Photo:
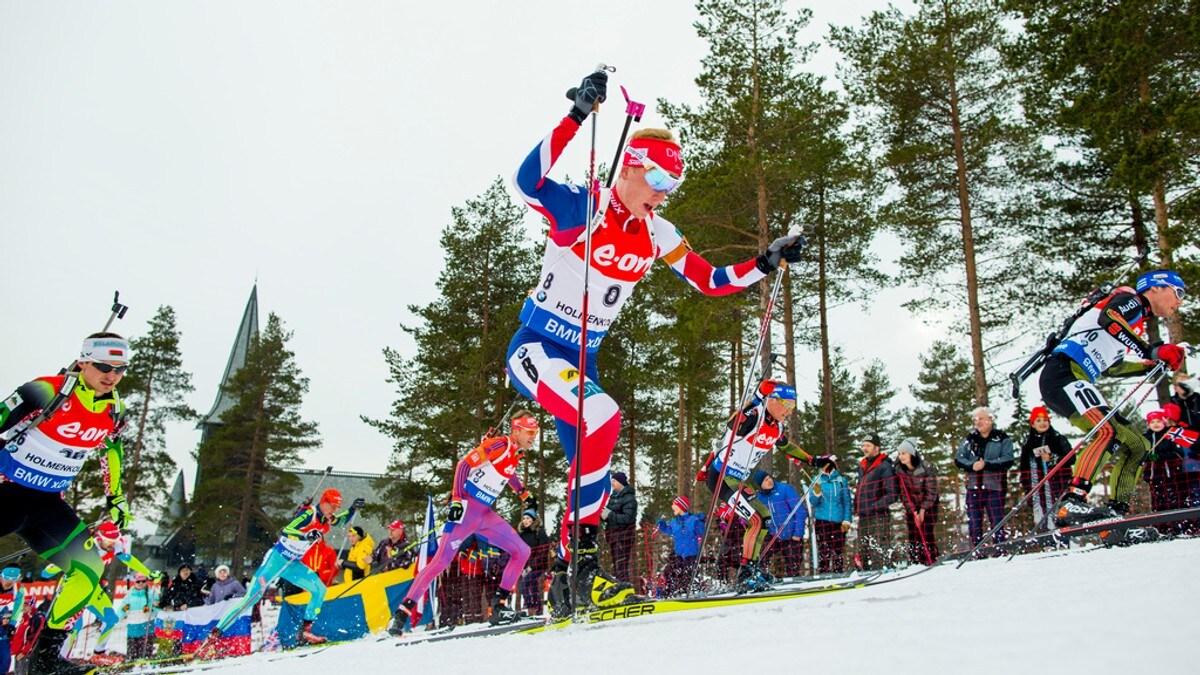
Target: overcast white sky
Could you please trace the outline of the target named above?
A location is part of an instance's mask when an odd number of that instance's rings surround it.
[[[694,80],[706,49],[691,26],[697,14],[689,1],[568,3],[547,1],[491,2],[23,2],[0,0],[0,224],[6,296],[0,387],[8,390],[33,377],[55,372],[76,354],[81,336],[100,328],[116,288],[132,310],[116,330],[137,336],[160,304],[177,310],[185,367],[194,374],[193,406],[204,413],[211,406],[246,299],[257,277],[262,324],[274,310],[295,334],[291,345],[312,386],[303,412],[319,423],[325,447],[311,453],[309,465],[359,471],[383,471],[390,442],[359,421],[358,415],[386,416],[393,395],[380,349],[390,345],[412,353],[399,323],[412,320],[404,307],[431,301],[442,256],[437,240],[452,207],[480,194],[496,176],[509,177],[522,157],[568,109],[562,92],[601,61],[619,67],[612,79],[641,101],[698,102]],[[907,291],[881,292],[871,309],[839,309],[833,337],[860,366],[872,357],[884,358],[902,389],[915,379],[919,354],[937,334],[895,306]],[[851,24],[885,3],[874,0],[817,3],[805,40],[822,41],[830,23]],[[171,454],[189,470],[198,434],[183,425],[171,431]],[[620,112],[602,118],[600,147],[610,154],[619,134]],[[556,171],[582,174],[584,143],[577,143]],[[806,354],[798,389],[809,396],[818,360]],[[826,47],[811,67],[833,79],[835,57]],[[881,255],[893,260],[899,252],[885,243]],[[661,119],[651,111],[642,124],[655,125]]]

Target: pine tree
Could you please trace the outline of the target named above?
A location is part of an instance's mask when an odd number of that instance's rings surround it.
[[[950,466],[955,452],[970,429],[970,411],[974,408],[971,366],[952,343],[938,340],[931,347],[927,355],[920,355],[921,370],[918,376],[918,383],[909,387],[911,394],[916,400],[916,407],[908,411],[908,418],[904,426],[904,436],[917,439],[924,455],[940,467]]]
[[[409,358],[390,348],[383,350],[389,369],[389,381],[397,386],[397,398],[386,420],[362,419],[395,440],[387,474],[380,486],[393,504],[403,511],[424,508],[426,493],[440,500],[448,494],[455,464],[501,416],[515,398],[515,391],[504,388],[507,347],[523,301],[537,280],[536,251],[525,242],[524,210],[511,201],[502,179],[497,178],[482,195],[451,211],[452,222],[443,229],[441,240],[446,262],[436,284],[440,296],[426,306],[409,306],[409,310],[419,319],[416,325],[402,327],[416,342],[416,353]],[[543,438],[548,460],[562,461],[550,451],[549,439]],[[548,417],[540,418],[544,429],[553,430]],[[553,461],[545,468],[557,474],[558,467]]]
[[[225,391],[235,402],[195,454],[196,459],[206,458],[206,480],[198,486],[189,518],[200,546],[232,551],[232,574],[239,577],[245,563],[259,556],[255,546],[270,543],[284,523],[270,514],[291,512],[290,498],[299,485],[298,479],[281,468],[298,464],[303,451],[320,445],[316,424],[302,419],[299,410],[309,386],[287,344],[293,333],[285,330],[281,319],[272,312],[264,330],[252,338],[244,364],[229,381]]]
[[[854,422],[851,426],[850,431],[854,438],[862,439],[871,434],[878,434],[884,442],[884,448],[894,448],[902,438],[899,436],[901,415],[890,408],[897,392],[892,386],[883,361],[879,359],[873,359],[863,371],[855,392],[850,400]]]
[[[196,418],[196,412],[185,403],[185,396],[194,391],[190,373],[184,370],[179,347],[180,334],[177,328],[175,311],[169,306],[160,306],[149,324],[147,334],[131,339],[133,358],[130,369],[121,383],[127,406],[128,421],[122,436],[125,441],[125,461],[123,469],[124,494],[134,512],[148,512],[163,505],[170,480],[174,478],[177,467],[166,451],[165,424],[171,421],[188,421]]]
[[[798,430],[795,441],[812,455],[834,454],[843,458],[857,454],[853,444],[860,439],[853,436],[852,431],[857,425],[854,399],[858,385],[855,377],[850,373],[841,349],[836,347],[832,351],[830,375],[827,379],[822,371],[818,371],[816,381],[832,383],[832,434],[828,433],[828,420],[820,389],[817,402],[806,402],[798,406],[795,416]]]
[[[830,39],[849,58],[841,78],[868,121],[864,128],[879,151],[879,170],[898,187],[897,197],[881,206],[880,219],[897,230],[908,249],[900,260],[906,277],[923,283],[928,295],[908,306],[926,312],[966,307],[975,400],[980,406],[988,402],[985,355],[1002,344],[989,331],[1010,328],[1023,296],[1037,292],[1038,248],[1029,245],[1027,199],[1013,165],[1037,149],[1018,121],[1012,84],[998,57],[1006,39],[998,10],[987,0],[919,0],[917,14],[908,17],[894,7],[871,14],[860,28],[834,28]]]

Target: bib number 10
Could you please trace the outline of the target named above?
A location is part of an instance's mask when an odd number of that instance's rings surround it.
[[[1085,382],[1075,382],[1065,388],[1068,395],[1077,411],[1081,414],[1083,414],[1091,410],[1106,405],[1104,399],[1098,390],[1093,384]]]

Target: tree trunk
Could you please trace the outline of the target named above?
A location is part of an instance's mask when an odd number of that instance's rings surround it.
[[[784,281],[783,308],[783,336],[785,352],[785,379],[795,387],[798,381],[797,377],[796,364],[794,306],[794,291],[790,271]],[[796,439],[799,432],[798,421],[794,413],[788,417],[787,432],[791,440]],[[795,465],[788,463],[788,478],[792,485],[796,485],[798,475]]]
[[[687,446],[685,440],[685,388],[681,379],[678,386],[678,433],[677,456],[677,477],[676,494],[685,494],[685,477],[689,475],[688,467]]]
[[[978,283],[974,237],[965,153],[965,145],[961,123],[956,77],[952,72],[950,79],[950,105],[956,180],[960,215],[966,280],[975,400],[976,406],[988,406],[988,397],[982,339],[982,326],[978,295]]]
[[[826,225],[822,214],[816,231],[818,272],[817,279],[819,325],[819,339],[822,365],[821,392],[821,407],[824,430],[824,455],[836,454],[837,440],[834,422],[834,408],[835,402],[833,397],[828,316],[828,276],[826,246]]]
[[[246,549],[248,545],[249,527],[252,510],[255,480],[257,473],[258,454],[265,439],[262,438],[262,419],[267,387],[264,385],[258,401],[255,423],[255,430],[249,451],[246,473],[246,482],[242,496],[238,517],[238,523],[233,550],[233,563],[231,573],[235,578],[241,578]]]
[[[145,429],[148,418],[154,381],[153,365],[148,375],[139,417],[138,433],[131,454],[128,469],[124,476],[126,478],[124,490],[124,495],[131,510],[134,505],[134,498],[136,494],[137,481],[140,476],[140,459],[144,447]]]

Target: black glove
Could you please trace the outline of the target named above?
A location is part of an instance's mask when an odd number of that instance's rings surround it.
[[[305,539],[310,542],[316,542],[323,538],[323,533],[319,530],[314,529],[309,531],[305,533]]]
[[[110,495],[106,497],[106,503],[112,522],[122,529],[132,520],[126,500],[122,495]]]
[[[775,239],[767,248],[766,251],[756,258],[756,268],[765,273],[770,273],[778,268],[781,260],[785,260],[790,263],[796,263],[800,261],[807,240],[802,235],[789,235]]]
[[[573,87],[567,91],[566,97],[574,103],[568,114],[571,118],[581,124],[594,109],[597,103],[603,103],[606,99],[608,73],[601,69],[586,76],[578,87]]]
[[[526,510],[532,510],[537,511],[538,509],[539,503],[536,497],[532,494],[527,494],[523,499],[523,504]]]
[[[464,514],[464,508],[461,502],[454,501],[449,504],[446,513],[447,522],[459,522],[462,518]]]
[[[351,504],[351,508],[357,511],[362,508],[365,504],[365,499],[360,497],[355,499]]]

